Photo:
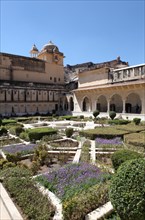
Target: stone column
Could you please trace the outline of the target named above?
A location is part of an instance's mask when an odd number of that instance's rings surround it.
[[[145,114],[145,93],[141,98],[141,106],[142,104],[141,114]]]
[[[107,100],[107,107],[108,105],[107,110],[108,114],[110,111],[110,99]]]
[[[126,103],[126,99],[123,99],[123,109],[122,113],[126,113],[126,108],[125,110]]]

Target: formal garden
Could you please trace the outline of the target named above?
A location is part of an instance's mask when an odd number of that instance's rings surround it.
[[[113,207],[111,211],[106,212],[102,219],[119,220],[127,220],[145,219],[145,194],[144,190],[145,174],[145,123],[136,118],[132,121],[116,118],[114,112],[110,113],[110,118],[99,118],[99,111],[93,113],[92,117],[86,118],[83,116],[45,116],[39,118],[35,116],[27,117],[18,117],[0,120],[0,180],[21,212],[24,220],[34,219],[39,220],[53,219],[58,211],[58,208],[49,195],[49,191],[59,200],[62,206],[61,214],[64,220],[72,220],[95,219],[87,217],[88,214],[110,201]],[[43,187],[48,193],[42,193],[41,187]]]

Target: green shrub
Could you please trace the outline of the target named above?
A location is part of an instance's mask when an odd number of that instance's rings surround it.
[[[108,123],[109,124],[121,125],[125,125],[130,123],[132,121],[120,119],[115,119],[113,120],[109,120]]]
[[[134,133],[128,134],[124,136],[124,142],[128,144],[130,144],[136,146],[143,147],[145,150],[145,133],[144,132],[140,132],[138,133]]]
[[[84,119],[84,115],[80,115],[79,117],[80,119]]]
[[[52,128],[35,128],[37,129],[32,129],[28,130],[28,134],[30,141],[36,140],[40,140],[43,136],[48,135],[52,135],[57,133],[57,130],[56,130]]]
[[[114,208],[117,212],[122,220],[135,220],[139,219],[140,220],[144,220],[145,218],[145,166],[145,160],[143,159],[136,159],[128,161],[127,161],[121,165],[117,171],[117,173],[113,176],[110,187],[110,199],[112,204]]]
[[[0,159],[0,169],[3,169],[4,164],[8,163],[7,162],[7,160],[5,159]]]
[[[100,113],[100,111],[99,110],[95,110],[93,113],[94,118],[96,118]]]
[[[134,118],[133,121],[135,124],[135,125],[139,125],[141,121],[141,119],[139,118]]]
[[[64,219],[67,220],[78,220],[85,219],[86,214],[87,214],[100,206],[106,204],[104,203],[108,202],[108,185],[103,183],[100,183],[90,188],[86,191],[80,193],[80,194],[73,197],[67,200],[63,203],[63,211]]]
[[[15,129],[15,133],[18,137],[20,134],[20,132],[21,134],[24,130],[22,126],[17,126]]]
[[[95,129],[91,129],[87,130],[79,131],[80,136],[85,136],[83,137],[89,138],[93,140],[97,138],[97,137],[109,139],[116,137],[121,137],[122,139],[124,135],[128,133],[128,131],[120,130],[113,127],[96,127]]]
[[[109,113],[109,117],[113,120],[116,116],[116,112],[114,111],[110,111]]]
[[[65,131],[67,137],[71,137],[72,136],[74,131],[73,128],[66,128]]]
[[[2,121],[2,125],[11,124],[16,124],[18,122],[16,120],[10,119],[3,119]]]
[[[20,133],[19,137],[22,139],[24,139],[26,141],[30,141],[28,132],[26,131],[22,131],[24,132]]]
[[[64,120],[64,119],[67,120],[72,120],[77,118],[77,116],[67,115],[65,116],[61,116],[61,119]]]
[[[15,153],[17,154],[7,154],[6,159],[7,157],[8,162],[11,162],[17,164],[18,160],[19,162],[21,158],[21,154],[19,153]]]
[[[7,135],[8,131],[5,127],[2,127],[0,130],[0,136],[5,135]]]
[[[117,170],[119,166],[123,163],[128,160],[140,158],[143,158],[143,155],[137,152],[125,149],[118,151],[116,151],[111,157],[112,163],[115,170]]]

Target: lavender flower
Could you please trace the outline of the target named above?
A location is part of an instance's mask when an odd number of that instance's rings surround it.
[[[39,181],[44,185],[50,190],[57,194],[57,195],[60,199],[64,200],[77,193],[94,185],[99,182],[104,174],[99,168],[94,165],[89,164],[85,163],[81,163],[79,164],[70,164],[60,168],[60,169],[47,174],[45,174],[41,177],[37,179]]]
[[[101,144],[106,145],[104,144],[113,145],[122,145],[122,142],[120,137],[116,137],[116,138],[111,139],[97,138],[96,141],[97,144]]]
[[[2,150],[7,154],[7,153],[12,154],[18,153],[18,152],[23,154],[28,153],[34,152],[34,149],[38,146],[35,144],[27,144],[29,145],[22,144],[18,144],[16,145],[10,145],[5,147],[4,146]]]

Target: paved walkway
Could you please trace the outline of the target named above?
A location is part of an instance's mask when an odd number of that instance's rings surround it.
[[[8,212],[8,211],[5,206],[0,196],[0,220],[11,220],[11,218]]]

